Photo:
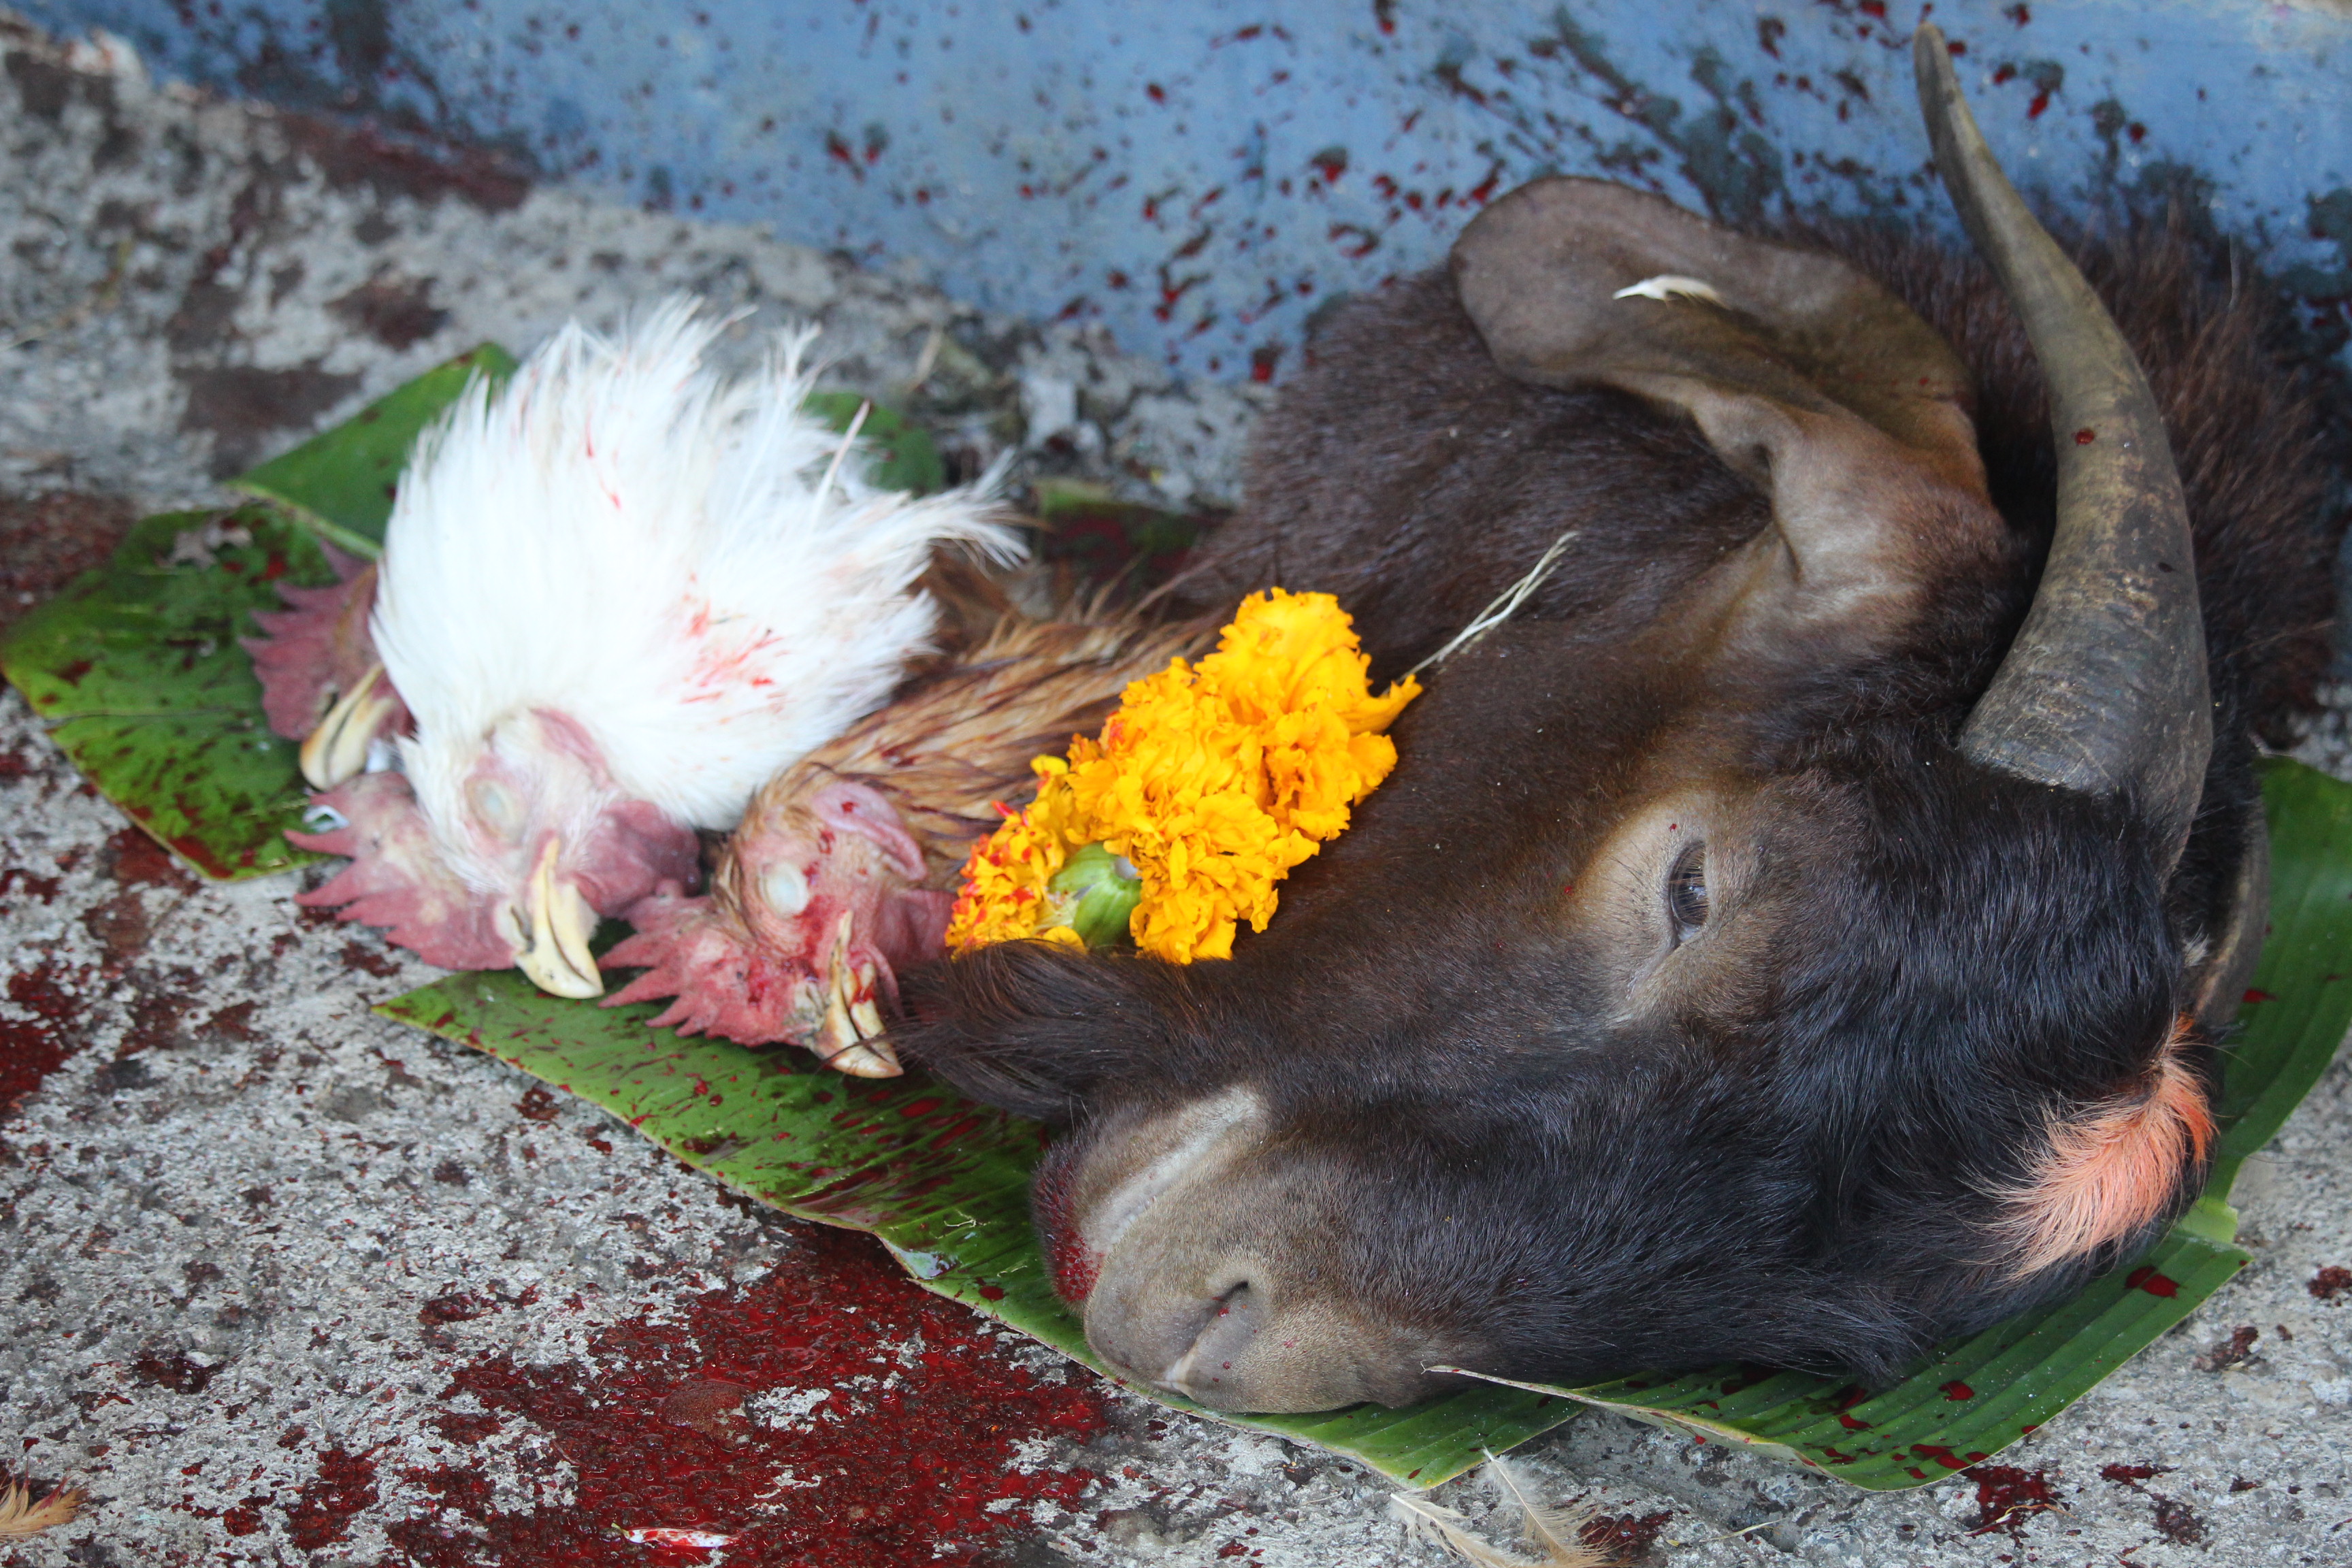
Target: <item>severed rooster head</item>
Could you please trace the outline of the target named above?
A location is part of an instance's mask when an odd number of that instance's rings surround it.
[[[1097,730],[1129,681],[1157,671],[1214,636],[1213,626],[1150,626],[1127,617],[1045,622],[1009,616],[983,643],[931,673],[762,787],[725,847],[706,897],[657,893],[626,911],[637,932],[604,956],[606,968],[644,967],[607,1005],[674,996],[657,1023],[752,1044],[786,1041],[807,1047],[841,1071],[886,1077],[900,1070],[882,1035],[898,970],[941,956],[952,887],[971,845],[997,826],[1003,807],[1034,794],[1031,758],[1064,750],[1074,733]]]
[[[551,993],[589,997],[603,988],[588,940],[597,919],[694,880],[699,829],[733,828],[756,787],[884,700],[932,633],[937,609],[914,585],[937,543],[958,541],[1003,556],[1016,549],[982,493],[969,489],[922,500],[876,490],[856,447],[802,410],[811,383],[793,337],[758,375],[723,384],[699,363],[720,324],[697,319],[691,302],[675,300],[614,342],[567,326],[497,391],[478,381],[419,444],[394,502],[368,629],[383,674],[365,689],[404,704],[414,731],[396,742],[398,773],[359,773],[318,798],[335,825],[296,841],[352,860],[304,902],[339,907],[439,965],[469,969],[517,967]]]

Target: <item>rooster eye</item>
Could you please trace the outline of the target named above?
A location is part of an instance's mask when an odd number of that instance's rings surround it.
[[[1704,843],[1694,843],[1684,848],[1676,858],[1666,883],[1666,903],[1677,944],[1696,936],[1708,918],[1709,899]]]
[[[810,891],[806,877],[797,866],[786,862],[769,868],[762,876],[760,886],[761,898],[773,913],[782,916],[796,915],[809,903]]]
[[[467,786],[467,794],[469,809],[484,824],[503,837],[513,837],[520,826],[519,812],[512,795],[499,784],[484,780],[478,780]]]

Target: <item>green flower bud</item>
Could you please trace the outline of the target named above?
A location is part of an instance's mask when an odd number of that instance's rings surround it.
[[[1129,938],[1131,917],[1140,900],[1141,887],[1137,868],[1123,857],[1112,855],[1103,844],[1096,843],[1082,847],[1068,856],[1062,869],[1046,883],[1055,913],[1047,923],[1067,924],[1092,948],[1108,948]]]

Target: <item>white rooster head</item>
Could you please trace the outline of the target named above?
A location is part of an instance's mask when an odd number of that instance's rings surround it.
[[[584,997],[603,988],[587,942],[597,918],[694,879],[698,828],[731,829],[757,786],[883,700],[934,629],[935,605],[913,586],[936,543],[957,540],[1002,556],[1015,550],[982,488],[919,500],[874,489],[860,453],[803,410],[810,384],[795,337],[760,375],[721,384],[699,363],[720,324],[697,320],[690,301],[670,301],[616,342],[567,327],[495,392],[478,382],[419,443],[388,527],[370,632],[388,682],[415,721],[397,747],[400,777],[363,773],[319,798],[342,824],[301,842],[354,858],[352,866],[305,900],[334,906],[449,968],[519,967],[550,992]]]

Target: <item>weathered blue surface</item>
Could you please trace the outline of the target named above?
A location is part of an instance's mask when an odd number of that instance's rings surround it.
[[[1273,374],[1319,302],[1435,259],[1477,201],[1548,169],[1614,174],[1728,216],[1822,205],[1840,211],[1943,205],[1927,188],[1905,45],[1920,6],[1876,0],[1586,0],[1556,8],[1502,0],[35,0],[34,16],[67,32],[100,25],[131,38],[161,71],[294,105],[349,109],[512,150],[536,165],[655,205],[769,225],[785,237],[924,261],[951,290],[998,309],[1106,321],[1122,343],[1215,374]],[[1933,15],[1964,50],[1960,72],[1997,150],[2021,183],[2076,208],[2186,171],[2209,184],[2214,216],[2341,333],[2352,289],[2352,7],[2340,1],[1945,1]]]

